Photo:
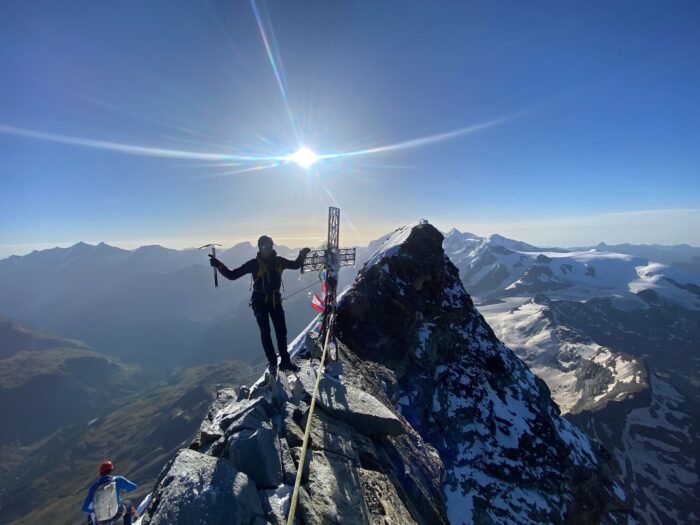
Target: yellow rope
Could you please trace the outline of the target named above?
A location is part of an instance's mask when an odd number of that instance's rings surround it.
[[[330,316],[326,331],[326,335],[318,373],[308,415],[297,473],[288,517],[287,521],[287,525],[293,525],[299,490],[303,472],[305,457],[314,409],[318,390],[321,378],[323,374],[326,353],[332,322],[333,316]]]

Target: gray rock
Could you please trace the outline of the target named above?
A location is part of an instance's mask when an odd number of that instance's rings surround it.
[[[238,401],[242,401],[248,398],[250,394],[250,389],[247,385],[242,385],[239,389],[236,399]]]
[[[285,413],[284,428],[285,436],[290,447],[297,447],[302,445],[304,432],[302,425],[306,420],[305,417],[305,412],[302,412],[302,409],[291,406],[287,406]],[[298,421],[294,419],[295,417],[295,412],[299,412],[299,417]]]
[[[208,448],[209,445],[217,440],[224,434],[220,427],[218,421],[215,422],[217,415],[229,405],[233,402],[236,396],[233,389],[225,388],[218,391],[206,418],[202,422],[198,432],[189,447],[194,450],[202,450]]]
[[[226,442],[225,438],[222,436],[217,440],[209,445],[202,448],[200,452],[213,456],[220,457],[225,448]]]
[[[371,523],[370,514],[365,503],[362,491],[358,490],[361,485],[359,467],[345,457],[330,453],[323,453],[313,450],[313,457],[310,464],[310,472],[309,481],[305,486],[305,492],[298,510],[301,514],[301,518],[306,525],[353,524],[364,524]]]
[[[275,488],[282,482],[282,467],[278,440],[274,431],[266,426],[262,426],[254,431],[246,429],[232,435],[229,439],[227,452],[229,460],[236,469],[247,474],[255,481],[258,489]]]
[[[288,485],[294,485],[297,474],[297,469],[289,445],[285,439],[281,439],[279,442],[281,455],[281,460],[283,475],[283,482]]]
[[[330,376],[324,375],[320,382],[317,400],[317,404],[326,412],[334,417],[351,425],[358,431],[366,435],[379,434],[397,435],[404,432],[403,426],[397,416],[382,403],[370,394]],[[315,372],[305,362],[299,376],[307,392],[312,395],[316,382]]]
[[[312,456],[312,450],[309,446],[307,448],[304,460],[304,466],[302,474],[301,482],[304,483],[308,482],[310,469],[309,468]],[[290,449],[296,468],[298,468],[300,461],[302,447],[294,447]]]
[[[409,525],[418,523],[413,518],[409,510],[404,502],[399,495],[395,486],[387,476],[379,472],[361,469],[360,476],[364,498],[371,516],[371,523],[379,525]]]
[[[310,433],[310,446],[315,450],[329,452],[346,457],[354,463],[359,465],[359,457],[355,449],[355,443],[367,438],[356,431],[349,425],[332,417],[320,410],[314,411],[314,420],[311,426]],[[302,421],[302,426],[305,427],[308,420],[308,411]]]
[[[286,519],[289,509],[293,490],[293,486],[287,485],[282,485],[276,489],[260,490],[259,495],[266,517],[267,523],[272,523],[276,525],[285,525]]]
[[[264,514],[255,486],[245,474],[235,470],[226,461],[183,448],[178,454],[158,484],[152,503],[144,520],[144,525],[170,525],[174,524],[203,525],[247,525]]]
[[[264,421],[268,420],[271,414],[275,412],[268,401],[264,397],[260,397],[253,400],[247,400],[243,402],[235,402],[230,404],[218,414],[214,421],[220,425],[221,429],[227,431],[227,434],[238,431],[242,429],[255,429]]]

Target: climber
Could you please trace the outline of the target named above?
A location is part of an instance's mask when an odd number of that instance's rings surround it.
[[[298,257],[294,261],[278,256],[273,248],[273,241],[269,236],[263,235],[258,240],[258,247],[259,251],[255,259],[250,260],[238,268],[231,270],[213,255],[209,255],[210,259],[210,264],[229,280],[234,280],[248,274],[252,274],[252,294],[250,303],[260,330],[262,345],[269,364],[270,375],[275,375],[277,370],[277,358],[271,336],[270,323],[271,318],[275,330],[281,370],[298,371],[298,367],[291,362],[287,349],[287,330],[280,290],[282,286],[282,272],[286,269],[300,269],[306,256],[311,251],[308,247],[300,250]]]
[[[119,525],[126,510],[122,503],[121,496],[122,491],[130,492],[138,486],[122,476],[111,476],[114,467],[111,461],[105,461],[99,465],[99,478],[89,489],[81,510],[88,514],[88,523],[103,525]]]
[[[136,521],[138,517],[136,507],[131,501],[127,500],[124,504],[125,512],[123,516],[123,525],[133,525]]]

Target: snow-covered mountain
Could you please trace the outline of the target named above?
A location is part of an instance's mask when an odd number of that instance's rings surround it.
[[[515,351],[517,355],[527,363],[532,371],[547,382],[553,397],[564,413],[577,413],[583,410],[595,410],[604,406],[609,400],[618,401],[647,387],[646,370],[641,360],[598,344],[585,333],[562,322],[550,300],[546,296],[538,295],[523,304],[518,301],[498,303],[480,308],[501,340]]]
[[[700,411],[697,404],[691,401],[659,375],[653,372],[650,376],[650,387],[639,395],[631,396],[623,402],[609,405],[600,412],[583,412],[572,417],[573,421],[602,443],[617,461],[621,471],[621,479],[633,507],[642,523],[699,523],[698,503],[699,463]]]
[[[584,300],[604,296],[614,297],[635,307],[642,308],[645,304],[636,297],[642,290],[651,290],[690,309],[700,310],[700,278],[680,268],[661,264],[631,255],[597,250],[567,252],[560,249],[538,249],[532,246],[495,235],[488,238],[482,238],[452,230],[445,238],[445,250],[460,271],[460,275],[465,286],[480,301],[522,296],[530,297],[542,293],[554,299]]]
[[[624,487],[645,523],[666,523],[669,515],[682,522],[697,520],[691,509],[700,507],[700,480],[696,474],[699,457],[700,393],[700,359],[698,355],[700,335],[700,276],[688,270],[692,260],[667,266],[634,254],[650,252],[627,244],[620,247],[630,253],[617,253],[604,245],[572,251],[558,248],[541,249],[495,236],[483,238],[453,230],[445,237],[446,252],[457,265],[466,289],[478,300],[478,308],[499,337],[547,383],[558,406],[574,420],[584,422],[591,436],[601,440],[620,463]],[[656,421],[661,407],[679,407],[670,411],[667,425]],[[654,247],[667,255],[679,251]],[[676,490],[680,479],[685,489]]]
[[[424,222],[397,230],[371,257],[340,301],[337,316],[337,345],[329,352],[338,359],[329,364],[320,383],[318,402],[311,431],[310,457],[302,482],[297,516],[305,524],[404,523],[626,523],[632,515],[624,504],[625,492],[615,484],[605,454],[579,430],[561,416],[546,387],[493,333],[460,283],[458,271],[442,251],[442,234]],[[143,523],[149,525],[179,523],[283,523],[300,458],[300,447],[319,362],[309,358],[316,350],[313,323],[290,345],[302,371],[269,382],[265,376],[250,388],[221,391],[190,448],[181,450],[162,472]]]

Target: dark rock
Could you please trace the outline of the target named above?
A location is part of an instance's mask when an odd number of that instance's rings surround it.
[[[289,445],[285,439],[281,439],[279,442],[282,469],[283,473],[283,483],[289,485],[294,485],[297,474],[297,469]]]
[[[245,429],[231,435],[228,441],[227,452],[229,460],[236,469],[247,474],[256,484],[258,489],[269,488],[276,488],[282,481],[282,469],[278,439],[274,431],[268,427],[262,426],[254,430]]]

